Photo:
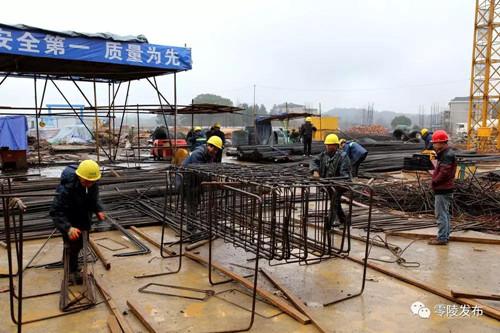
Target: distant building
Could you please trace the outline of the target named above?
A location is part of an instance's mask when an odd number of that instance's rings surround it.
[[[303,113],[307,112],[313,114],[317,114],[318,110],[314,108],[310,108],[306,107],[308,106],[291,103],[281,103],[283,104],[276,105],[272,108],[271,112],[272,114],[287,113]]]
[[[457,133],[457,129],[463,123],[467,124],[468,119],[469,103],[469,97],[454,97],[449,103],[449,108],[450,112],[449,117],[449,130],[452,135],[454,135]]]

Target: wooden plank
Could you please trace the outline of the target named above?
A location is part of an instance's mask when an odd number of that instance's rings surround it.
[[[106,270],[108,270],[111,268],[111,264],[110,263],[104,256],[99,247],[95,242],[94,240],[89,238],[89,242],[93,250],[99,258]]]
[[[452,296],[451,291],[434,287],[426,284],[418,280],[412,278],[406,277],[400,274],[387,269],[381,266],[368,262],[367,266],[372,269],[380,272],[404,282],[449,300],[456,303],[470,306],[471,308],[476,306],[481,308],[484,314],[489,316],[495,319],[500,320],[500,310],[492,307],[480,302],[465,298],[457,298]],[[364,264],[364,260],[348,256],[346,258],[357,263],[362,265]]]
[[[465,242],[478,243],[485,244],[500,245],[500,239],[493,239],[463,236],[450,235],[449,239],[450,241]],[[395,231],[393,232],[386,232],[387,235],[404,237],[414,239],[431,239],[436,238],[436,235],[419,233],[413,232],[401,232]]]
[[[257,287],[257,293],[272,304],[298,321],[303,324],[308,324],[312,321],[306,316],[294,308],[289,306],[286,302],[264,289]],[[247,279],[225,268],[217,262],[212,261],[212,266],[234,280],[240,283],[253,291],[253,283]],[[160,243],[155,240],[137,228],[132,226],[131,229],[155,247],[160,248]],[[199,263],[208,265],[208,260],[198,255],[188,252],[183,255]]]
[[[134,226],[131,226],[130,229],[134,231],[136,233],[142,238],[150,243],[159,249],[160,249],[160,243],[152,238],[151,236],[145,233]],[[169,250],[165,247],[163,247],[163,251],[169,255],[176,255],[176,252]]]
[[[101,293],[108,307],[112,312],[118,323],[124,333],[132,333],[134,332],[127,321],[123,316],[120,310],[112,298],[109,292],[105,288],[105,287],[101,281],[99,281],[94,275],[94,279],[97,287]]]
[[[261,272],[286,296],[288,300],[310,319],[313,324],[320,332],[325,333],[329,332],[329,331],[320,326],[316,316],[311,312],[301,299],[300,299],[288,289],[284,285],[278,278],[272,276],[271,273],[261,268]]]
[[[131,311],[139,320],[150,333],[156,333],[158,332],[153,326],[150,322],[147,321],[147,315],[145,311],[136,303],[132,301],[128,300],[127,299],[127,304],[129,307]]]
[[[460,298],[465,298],[484,299],[498,301],[500,301],[500,295],[496,294],[476,294],[468,293],[458,292],[451,290],[451,294],[453,297]]]
[[[184,248],[188,251],[191,251],[206,244],[210,241],[209,239],[205,239],[189,245]],[[212,236],[212,241],[213,241],[218,238],[215,235],[213,238]]]
[[[274,295],[270,292],[257,286],[257,293],[262,297],[275,306],[281,310],[286,313],[299,322],[303,324],[307,324],[311,323],[311,319],[296,309],[288,304],[282,299]],[[247,279],[227,269],[217,262],[212,261],[212,267],[218,270],[237,282],[250,289],[253,290],[253,283]],[[185,256],[198,262],[208,265],[208,260],[198,255],[186,251]]]
[[[107,319],[107,325],[110,330],[111,333],[121,333],[123,332],[117,320],[113,315],[109,315]]]

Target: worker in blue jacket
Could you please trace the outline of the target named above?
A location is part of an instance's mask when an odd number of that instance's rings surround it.
[[[196,173],[184,173],[183,178],[177,177],[176,181],[178,189],[182,191],[187,204],[187,208],[188,214],[196,214],[200,202],[202,177]],[[197,148],[186,158],[182,164],[182,167],[187,167],[192,164],[196,164],[217,163],[217,153],[223,149],[223,142],[221,138],[213,134],[207,141],[206,144]],[[197,226],[188,219],[187,224],[187,231],[194,234],[197,230]]]
[[[204,146],[207,141],[207,139],[205,135],[202,131],[201,127],[198,126],[194,128],[194,132],[192,134],[189,138],[189,142],[191,150],[192,151],[194,152],[198,147],[203,146]]]
[[[368,152],[363,146],[358,143],[354,141],[347,141],[344,139],[340,139],[340,146],[342,150],[349,156],[352,166],[352,177],[358,177],[358,173],[360,164],[367,158]]]
[[[214,135],[209,138],[205,145],[199,146],[191,153],[189,157],[186,158],[182,164],[183,168],[190,164],[205,163],[209,163],[216,162],[216,156],[219,150],[223,150],[223,142],[221,138]]]
[[[425,150],[433,150],[433,145],[432,140],[433,132],[428,130],[427,128],[423,128],[420,132],[421,133],[421,137],[424,141],[425,145]]]

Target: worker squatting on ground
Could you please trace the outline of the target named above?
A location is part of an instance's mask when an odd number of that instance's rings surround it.
[[[354,141],[347,141],[344,139],[340,139],[340,147],[348,156],[351,162],[352,170],[352,177],[358,177],[358,173],[360,165],[366,158],[368,154],[368,152],[363,146],[358,143]]]
[[[424,128],[420,130],[421,136],[425,143],[425,150],[431,150],[433,149],[433,145],[432,140],[433,132],[425,128]]]
[[[326,150],[317,155],[310,163],[310,170],[314,178],[330,178],[334,177],[349,180],[351,179],[351,163],[349,157],[343,150],[339,149],[340,142],[336,134],[329,134],[325,139],[324,143],[326,148]],[[336,188],[336,192],[335,209],[340,222],[344,224],[346,217],[341,206],[341,196],[345,191],[340,188]]]
[[[432,136],[432,141],[433,147],[437,154],[437,162],[434,170],[432,174],[432,181],[431,185],[435,195],[435,215],[438,226],[438,233],[437,238],[429,241],[429,245],[447,245],[451,229],[450,223],[451,217],[451,206],[453,198],[454,182],[457,166],[456,157],[454,153],[448,145],[449,138],[446,132],[442,130],[437,130]]]
[[[78,269],[78,259],[79,253],[83,246],[83,240],[81,236],[81,230],[87,231],[91,229],[92,214],[95,213],[99,221],[105,220],[104,210],[99,198],[99,190],[97,182],[101,177],[99,166],[94,160],[84,160],[77,166],[69,166],[64,169],[50,210],[50,214],[56,227],[61,233],[65,246],[69,248],[69,270],[72,281],[80,285],[82,280],[81,273]]]
[[[224,147],[225,143],[225,135],[221,130],[221,124],[216,122],[206,134],[207,141],[210,137],[214,136],[218,136],[222,141]],[[220,149],[217,154],[216,158],[216,162],[221,162],[222,160],[223,149]]]
[[[317,129],[312,124],[312,118],[310,117],[306,117],[305,122],[305,123],[301,125],[299,132],[300,136],[302,139],[304,145],[304,149],[303,152],[304,156],[310,156],[311,154],[311,150],[312,138],[314,133]]]
[[[207,139],[200,126],[196,126],[193,131],[190,131],[187,136],[187,143],[189,144],[191,151],[193,151],[197,148],[204,145],[207,141]]]

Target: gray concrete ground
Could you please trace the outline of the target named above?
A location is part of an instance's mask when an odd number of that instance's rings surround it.
[[[443,306],[453,310],[454,303],[378,272],[368,269],[366,288],[361,296],[327,307],[319,305],[360,290],[362,266],[346,259],[330,259],[319,264],[309,265],[288,264],[268,267],[267,261],[261,264],[283,281],[286,287],[307,303],[322,327],[329,332],[500,332],[500,322],[484,315],[440,316],[437,310]],[[181,273],[137,280],[134,275],[176,270],[176,259],[161,259],[157,249],[151,246],[152,254],[120,258],[112,256],[115,252],[102,248],[104,255],[110,259],[112,268],[107,272],[98,261],[93,266],[95,276],[106,284],[114,300],[136,332],[148,332],[126,306],[126,300],[132,300],[141,305],[158,332],[204,332],[235,329],[245,327],[249,319],[249,312],[241,307],[250,307],[251,301],[246,289],[233,282],[215,286],[209,285],[207,268],[185,257]],[[500,294],[500,245],[451,242],[447,247],[430,247],[423,239],[414,242],[404,254],[405,260],[419,262],[419,268],[405,268],[393,263],[370,261],[376,264],[442,289],[482,293]],[[24,325],[24,332],[106,332],[109,312],[105,304],[100,303],[95,308],[66,316]],[[302,325],[276,308],[263,302],[258,302],[253,332],[318,332],[314,325]],[[219,294],[205,301],[191,300],[183,298],[141,293],[137,289],[151,282],[213,290]],[[25,274],[24,295],[59,290],[63,270],[28,269]],[[216,259],[242,276],[252,271],[234,265],[252,266],[253,262],[246,261],[253,256],[218,239],[214,245]],[[58,294],[24,301],[24,321],[58,313]],[[61,259],[62,243],[60,237],[50,241],[34,264],[47,263]],[[15,327],[9,317],[8,293],[0,293],[0,307],[3,319],[0,332],[15,332]],[[430,309],[432,315],[427,320],[411,313],[410,306],[418,300]],[[373,247],[370,257],[390,261],[395,259],[387,249]],[[25,243],[25,263],[44,241],[38,240]],[[117,231],[91,235],[95,238],[107,237],[126,244],[133,248]],[[365,244],[354,240],[351,256],[361,258]],[[0,273],[7,270],[6,250],[0,249]],[[276,293],[276,290],[264,276],[259,275],[260,286]],[[390,242],[404,247],[412,241],[399,237],[389,237]],[[141,228],[159,241],[160,227]],[[7,279],[0,279],[0,291],[7,287]],[[207,245],[197,250],[203,256],[207,257]],[[214,274],[216,280],[224,279],[224,275]],[[488,302],[492,306],[500,307],[498,302]],[[176,240],[170,231],[168,240]]]

